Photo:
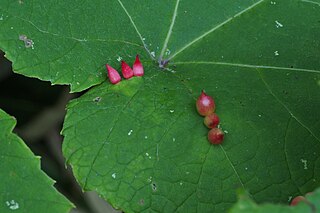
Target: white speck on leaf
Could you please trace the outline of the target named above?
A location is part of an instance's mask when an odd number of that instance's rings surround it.
[[[114,173],[111,175],[114,180],[116,177],[116,173]]]
[[[247,166],[246,168],[245,166],[245,170],[248,170]]]
[[[290,202],[292,198],[292,196],[289,196],[288,198],[288,202]]]
[[[145,41],[145,38],[142,38],[143,41]]]
[[[275,5],[277,3],[274,1],[269,2],[273,5]]]
[[[307,164],[307,160],[303,159],[301,159],[301,161],[303,164],[305,170],[307,170],[308,169]]]
[[[15,28],[11,27],[9,28],[12,30]]]
[[[119,63],[122,59],[122,57],[120,56],[118,56],[117,60]]]
[[[284,25],[280,23],[280,22],[276,20],[275,22],[276,24],[276,28],[282,28],[283,26]]]
[[[174,138],[172,138],[172,141],[175,142],[177,140]]]
[[[78,85],[80,85],[80,83],[78,82],[75,83]]]
[[[149,153],[145,153],[146,156],[149,156]]]
[[[171,53],[171,52],[168,48],[165,53],[165,55],[170,55]]]
[[[128,136],[130,136],[132,134],[133,130],[131,130],[128,132]]]
[[[3,13],[0,17],[0,21],[4,20],[3,19]]]
[[[227,134],[228,134],[228,131],[226,130],[222,131]]]
[[[184,185],[183,184],[183,182],[180,182],[180,186]]]
[[[96,102],[100,102],[101,101],[101,97],[98,96],[94,98],[93,101]]]
[[[155,57],[155,52],[154,51],[150,53],[151,55],[151,56]]]
[[[148,139],[148,136],[143,137],[146,139]]]
[[[274,54],[275,56],[279,56],[279,55],[278,51],[275,51]]]
[[[262,115],[260,114],[257,116],[262,117]]]
[[[18,202],[14,201],[16,200],[12,200],[10,201],[6,201],[6,205],[10,208],[8,209],[14,210],[19,209],[19,205]]]
[[[173,113],[174,112],[173,108],[171,111],[170,109],[170,113]]]
[[[30,39],[28,39],[26,35],[19,35],[19,40],[23,41],[25,45],[26,48],[30,48],[31,46],[31,49],[34,49],[34,42]]]

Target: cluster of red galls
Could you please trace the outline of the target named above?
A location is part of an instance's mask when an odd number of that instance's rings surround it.
[[[131,68],[126,62],[122,60],[121,63],[122,74],[125,79],[129,79],[134,76],[142,76],[144,75],[144,71],[141,61],[140,63],[139,55],[137,55],[132,69]],[[106,64],[106,66],[108,73],[108,77],[110,81],[112,84],[116,84],[121,81],[121,77],[117,70],[110,66],[111,65]]]
[[[208,139],[210,143],[215,144],[221,144],[224,138],[224,134],[222,130],[218,127],[219,122],[219,118],[217,114],[215,112],[214,114],[215,108],[215,104],[213,99],[210,95],[209,97],[203,90],[201,94],[197,100],[196,105],[197,110],[200,115],[205,116],[204,120],[204,124],[211,130],[208,133]]]

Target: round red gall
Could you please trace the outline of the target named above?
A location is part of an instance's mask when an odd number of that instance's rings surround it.
[[[204,119],[204,123],[207,127],[211,129],[217,127],[219,123],[220,120],[219,119],[218,115],[215,113],[211,113],[213,114],[207,115]]]
[[[294,206],[298,204],[300,202],[306,200],[305,197],[301,196],[296,196],[298,197],[293,198],[290,204],[290,206]]]
[[[224,137],[224,133],[221,129],[217,128],[212,128],[208,133],[208,139],[211,144],[221,144],[223,141]]]
[[[205,116],[209,115],[213,113],[215,109],[215,105],[214,101],[212,97],[207,95],[203,90],[201,94],[199,97],[196,102],[196,106],[197,110],[200,115]]]

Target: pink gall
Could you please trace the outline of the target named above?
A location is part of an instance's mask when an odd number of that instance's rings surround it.
[[[204,120],[204,124],[209,128],[212,129],[210,128],[214,128],[218,126],[220,120],[219,119],[218,115],[216,113],[212,113],[212,114],[206,116]]]
[[[118,72],[119,71],[117,71],[113,68],[107,64],[106,63],[106,67],[108,72],[108,77],[110,81],[112,84],[116,84],[121,81],[121,77]]]
[[[135,61],[133,65],[133,70],[134,76],[143,76],[144,74],[144,70],[141,62],[139,58],[139,55],[137,55]]]
[[[222,130],[218,128],[215,128],[211,129],[208,133],[208,139],[211,144],[220,144],[222,143],[224,138],[224,134]]]
[[[128,79],[134,76],[132,75],[134,74],[132,69],[131,68],[125,61],[121,61],[122,74],[125,79]]]
[[[196,106],[197,110],[200,115],[205,116],[209,115],[213,113],[215,109],[215,104],[213,98],[209,96],[202,90],[202,92],[198,99],[197,98]]]

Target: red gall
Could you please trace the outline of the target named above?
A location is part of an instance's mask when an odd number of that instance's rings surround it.
[[[218,126],[219,122],[219,118],[217,114],[216,113],[212,113],[212,114],[206,116],[204,120],[204,123],[207,127],[211,129],[212,128],[214,128]]]
[[[128,79],[134,76],[132,75],[134,74],[132,69],[131,68],[125,61],[121,61],[122,74],[125,79]]]
[[[117,71],[113,68],[107,64],[106,63],[106,67],[108,72],[108,77],[110,81],[112,84],[116,84],[121,81],[121,77]]]
[[[208,139],[211,144],[221,144],[223,142],[224,134],[222,130],[218,128],[215,128],[211,129],[208,133]]]
[[[294,198],[293,198],[290,204],[290,206],[294,206],[301,202],[302,201],[306,200],[304,196],[298,196]]]
[[[215,104],[213,98],[209,96],[202,90],[202,92],[198,99],[197,98],[196,106],[197,110],[200,115],[205,116],[209,115],[213,113],[215,109]]]
[[[139,55],[137,55],[135,61],[133,65],[133,70],[134,76],[142,76],[144,75],[144,71],[141,61],[140,63]]]

